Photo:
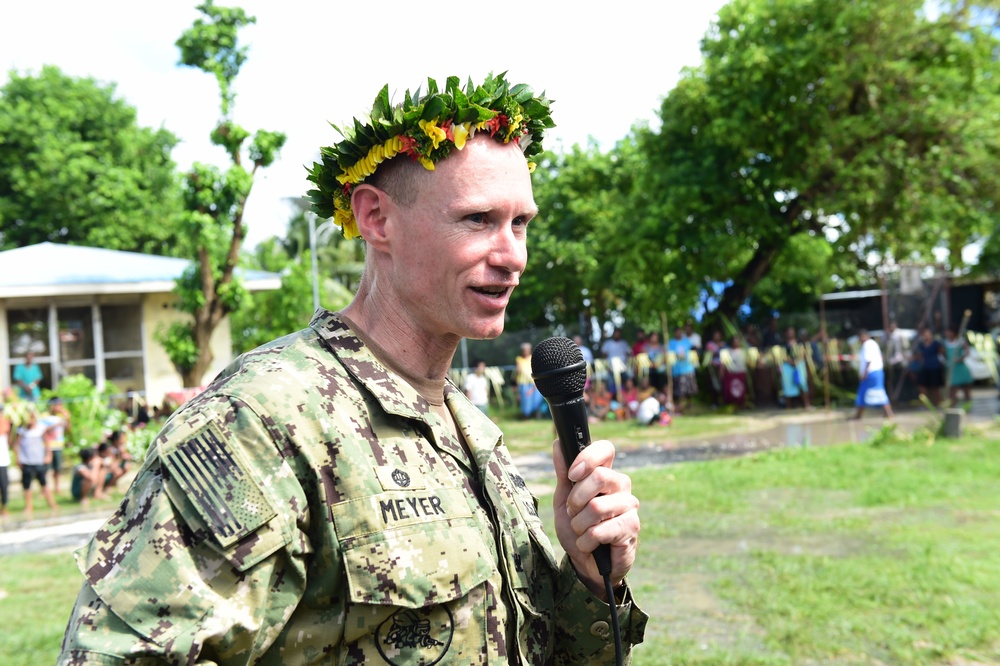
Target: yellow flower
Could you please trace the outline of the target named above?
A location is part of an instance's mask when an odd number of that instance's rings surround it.
[[[514,134],[519,130],[521,122],[523,119],[523,115],[519,111],[513,118],[510,122],[508,128],[504,141],[505,143],[509,141]]]
[[[351,240],[360,237],[360,233],[358,229],[356,221],[351,211],[344,211],[338,208],[334,213],[334,223],[342,228],[345,240]]]
[[[398,136],[389,139],[383,144],[372,147],[366,156],[362,158],[352,166],[347,168],[343,174],[337,176],[337,180],[342,184],[358,184],[374,173],[380,163],[393,157],[398,153],[401,147],[401,143]]]
[[[352,215],[343,227],[344,231],[344,238],[347,240],[352,240],[361,237],[355,218]]]
[[[431,171],[435,170],[434,162],[428,158],[420,155],[417,159],[425,168],[426,170]]]
[[[463,149],[470,134],[470,123],[465,123],[463,124],[455,124],[452,128],[455,146],[459,151]]]
[[[529,173],[533,173],[534,172],[536,167],[536,163],[532,162],[529,161],[527,164],[529,172]]]
[[[444,130],[437,126],[437,119],[428,121],[422,120],[418,123],[420,127],[431,140],[432,142],[433,149],[437,149],[440,143],[445,140],[447,136]]]

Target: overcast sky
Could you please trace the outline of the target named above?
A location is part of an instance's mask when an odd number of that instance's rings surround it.
[[[243,0],[216,4],[241,6],[258,20],[239,35],[251,52],[236,81],[235,119],[251,132],[260,129],[283,131],[289,136],[279,161],[259,175],[246,210],[250,244],[283,232],[291,210],[284,199],[303,195],[308,188],[305,167],[317,159],[319,146],[335,143],[339,136],[327,123],[343,124],[368,110],[377,92],[386,82],[398,100],[406,88],[414,89],[430,75],[442,82],[449,75],[482,80],[487,72],[508,71],[509,81],[527,83],[554,100],[553,116],[558,126],[547,135],[546,146],[567,148],[593,137],[606,149],[625,136],[636,121],[653,121],[661,98],[674,86],[682,68],[700,63],[699,42],[723,2],[719,0],[648,2],[625,0],[597,4],[545,1],[521,3],[429,4],[391,0],[372,2]],[[182,169],[199,160],[225,166],[225,155],[207,139],[220,114],[215,78],[196,69],[177,67],[176,39],[199,15],[194,2],[117,0],[28,0],[5,3],[0,11],[0,60],[5,72],[35,73],[45,64],[57,65],[67,74],[117,84],[117,93],[137,109],[140,125],[168,128],[182,140],[172,155]]]

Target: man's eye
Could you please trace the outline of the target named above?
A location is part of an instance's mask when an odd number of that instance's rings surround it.
[[[487,222],[486,214],[482,213],[474,213],[468,215],[466,219],[474,223],[478,224],[482,224]]]

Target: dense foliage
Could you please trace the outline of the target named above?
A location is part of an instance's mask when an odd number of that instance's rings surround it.
[[[951,268],[962,267],[961,249],[990,229],[1000,194],[995,176],[1000,136],[1000,71],[995,54],[1000,43],[990,26],[978,26],[967,4],[945,9],[936,18],[925,17],[921,0],[768,2],[763,0],[735,0],[720,11],[719,18],[702,43],[703,65],[689,70],[662,104],[662,130],[642,134],[642,145],[650,160],[645,189],[658,193],[649,212],[661,220],[662,239],[670,244],[682,239],[690,249],[682,265],[690,280],[727,283],[718,311],[731,318],[765,277],[806,260],[815,271],[806,285],[821,287],[831,273],[850,279],[908,260],[930,260],[936,247],[947,251]],[[819,256],[828,242],[835,253]]]
[[[135,109],[115,94],[115,86],[67,76],[54,66],[46,66],[36,75],[12,73],[0,92],[0,250],[49,241],[170,255],[180,208],[178,183],[170,153],[178,139],[167,130],[139,127]]]
[[[932,17],[920,0],[791,0],[735,0],[723,8],[702,42],[703,63],[687,70],[662,103],[659,127],[637,127],[632,137],[606,152],[579,148],[544,162],[536,180],[541,216],[533,225],[528,270],[516,302],[516,323],[557,322],[576,328],[577,321],[626,319],[649,326],[664,312],[672,322],[700,310],[720,319],[735,320],[749,302],[762,317],[814,303],[817,294],[841,284],[867,282],[907,261],[931,261],[943,253],[951,270],[963,269],[961,250],[991,234],[998,225],[1000,125],[1000,65],[995,2],[946,4]],[[1000,256],[990,241],[985,256]]]
[[[290,247],[283,244],[281,239],[271,238],[258,245],[247,263],[253,267],[281,274],[281,289],[254,294],[254,307],[240,309],[232,314],[232,331],[234,352],[242,353],[275,339],[304,328],[308,325],[314,311],[313,290],[312,257],[307,245],[294,244]],[[337,311],[350,303],[352,293],[342,283],[330,277],[332,268],[327,264],[318,261],[320,306]],[[359,247],[364,245],[355,241],[345,241],[339,234],[335,236],[348,246]],[[321,256],[324,248],[320,247],[318,251]]]

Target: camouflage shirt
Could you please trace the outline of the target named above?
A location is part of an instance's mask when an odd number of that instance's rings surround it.
[[[608,608],[579,582],[567,558],[558,566],[536,511],[536,503],[513,466],[498,429],[451,384],[445,386],[445,401],[466,441],[463,445],[409,384],[383,366],[338,315],[320,310],[308,329],[266,345],[237,359],[210,387],[167,422],[117,512],[75,556],[86,579],[67,628],[60,663],[377,664],[613,664]],[[627,599],[618,612],[626,644],[641,642],[646,616]]]

